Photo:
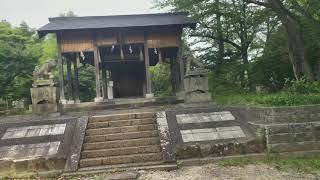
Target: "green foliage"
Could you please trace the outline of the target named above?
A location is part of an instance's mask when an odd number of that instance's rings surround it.
[[[303,79],[293,80],[287,83],[287,87],[286,89],[288,92],[302,94],[319,94],[320,92],[320,82],[314,81],[316,82],[309,82],[302,78]]]
[[[94,97],[96,96],[95,87],[96,86],[95,81],[95,67],[91,65],[87,64],[85,64],[79,68],[79,79],[80,83],[79,86],[79,90],[80,100],[84,102],[93,101]]]
[[[294,93],[286,92],[281,92],[283,93],[267,94],[237,94],[221,95],[214,97],[216,101],[218,104],[233,105],[253,105],[274,106],[294,106],[301,105],[316,104],[320,104],[320,94],[302,94],[298,95]]]
[[[37,64],[38,60],[41,55],[41,44],[37,38],[33,35],[34,31],[28,27],[25,23],[22,23],[21,27],[12,27],[9,23],[5,22],[0,22],[0,99],[6,99],[13,100],[23,98],[30,97],[29,87],[31,87],[32,79],[32,73],[36,64]]]
[[[251,63],[249,73],[250,73],[251,81],[257,86],[261,86],[268,92],[276,92],[281,90],[284,86],[287,79],[293,79],[294,77],[292,69],[288,55],[287,44],[287,36],[282,28],[277,31],[271,34],[269,38],[265,48],[262,56],[257,58]]]
[[[42,54],[39,60],[39,64],[41,65],[45,63],[47,60],[56,59],[57,59],[58,51],[57,47],[56,36],[54,34],[50,34],[46,36],[42,43]]]
[[[241,71],[238,67],[238,63],[236,62],[230,62],[230,63],[220,66],[219,73],[214,73],[212,72],[209,77],[209,88],[213,95],[213,96],[217,96],[227,94],[237,94],[245,92],[245,90],[239,87],[239,80],[238,78]]]
[[[170,65],[165,63],[159,64],[159,63],[155,66],[151,66],[149,70],[150,70],[152,84],[153,92],[158,96],[167,96],[172,94],[172,88],[171,81],[170,77],[171,77]]]

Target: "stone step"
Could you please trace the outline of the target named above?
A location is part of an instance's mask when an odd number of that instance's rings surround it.
[[[89,119],[89,123],[94,123],[98,122],[111,121],[119,120],[136,119],[151,118],[155,118],[156,116],[155,112],[143,112],[139,113],[134,113],[120,114],[108,115],[94,116]]]
[[[81,159],[80,162],[80,168],[93,166],[110,165],[120,164],[135,163],[145,162],[154,161],[158,161],[162,159],[162,153],[146,153],[142,154],[138,154],[119,156],[112,156],[103,158],[99,157],[97,158],[93,158]]]
[[[90,150],[101,149],[116,148],[125,147],[140,146],[155,145],[160,144],[160,140],[159,137],[155,137],[151,138],[143,138],[135,139],[123,140],[107,141],[103,142],[85,143],[83,145],[83,150]]]
[[[131,147],[113,148],[109,149],[93,150],[87,150],[82,152],[81,154],[81,158],[92,158],[103,157],[116,156],[134,154],[152,153],[161,152],[160,145],[151,145],[149,146],[143,146]]]
[[[110,134],[120,133],[135,132],[142,131],[155,130],[157,129],[157,125],[155,124],[149,124],[145,125],[137,125],[131,126],[113,127],[106,128],[90,129],[86,130],[86,135],[89,136],[99,135]]]
[[[157,137],[158,135],[158,131],[156,130],[152,130],[154,131],[142,131],[138,132],[120,133],[103,135],[87,136],[85,137],[85,141],[86,143],[97,142],[109,141],[120,140],[136,139],[140,138]]]
[[[144,118],[142,119],[133,119],[117,121],[108,121],[92,123],[88,123],[87,128],[88,129],[106,128],[111,127],[131,126],[136,125],[155,124],[156,124],[156,119],[154,118]]]
[[[100,166],[96,166],[81,168],[79,168],[76,172],[64,173],[65,174],[69,176],[73,175],[81,175],[92,174],[103,173],[114,172],[115,170],[119,172],[134,171],[142,170],[159,171],[168,171],[175,170],[178,168],[176,163],[166,163],[162,161],[152,161],[150,162],[145,162],[137,163],[131,164],[133,163],[125,164],[108,165]]]

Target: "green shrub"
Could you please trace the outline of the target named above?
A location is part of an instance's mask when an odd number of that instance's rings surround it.
[[[153,91],[154,92],[156,96],[167,96],[172,95],[171,75],[170,66],[169,64],[164,64],[166,63],[159,64],[159,63],[155,66],[150,67],[151,78]]]
[[[306,81],[304,78],[302,78],[298,80],[287,81],[286,86],[286,90],[292,93],[307,94],[320,93],[320,82],[317,81],[311,82]]]
[[[83,102],[89,102],[93,100],[95,98],[96,94],[95,87],[96,87],[95,80],[95,67],[91,65],[88,64],[82,65],[79,70],[79,83],[80,81],[79,88],[80,100]]]
[[[236,95],[216,96],[215,98],[217,102],[217,103],[221,104],[236,105],[256,105],[277,106],[292,106],[301,105],[316,104],[320,104],[320,94],[299,94],[287,92],[281,92],[283,93],[269,94],[248,94]]]

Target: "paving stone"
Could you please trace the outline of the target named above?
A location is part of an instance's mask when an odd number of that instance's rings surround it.
[[[235,117],[230,113],[228,114],[222,114],[221,116],[221,120],[224,121],[231,120],[235,120]]]
[[[2,139],[9,139],[18,138],[31,137],[42,136],[53,135],[64,134],[66,126],[66,124],[51,124],[53,125],[48,125],[32,126],[28,126],[12,128],[8,128]]]
[[[241,127],[239,126],[231,126],[227,127],[217,127],[216,129],[218,132],[223,131],[242,131]]]
[[[228,111],[225,111],[221,112],[204,113],[190,114],[180,114],[176,115],[177,123],[179,124],[198,123],[212,122],[221,121],[230,121],[235,120],[235,117]]]
[[[193,134],[202,133],[209,133],[216,132],[216,130],[212,128],[207,128],[205,129],[193,129],[191,130]]]
[[[182,134],[183,143],[184,142],[192,142],[196,140],[193,138],[193,134]]]
[[[233,126],[229,127],[210,128],[200,129],[196,129],[182,130],[180,131],[182,138],[184,142],[203,141],[209,141],[221,139],[229,139],[246,137],[240,126]]]
[[[219,139],[218,133],[214,132],[210,132],[212,133],[205,133],[193,134],[194,140],[197,141],[210,141]]]
[[[180,130],[180,133],[183,134],[192,134],[192,131],[190,130]]]
[[[0,158],[3,159],[12,159],[16,160],[23,159],[29,159],[41,156],[41,157],[45,157],[50,156],[57,154],[60,145],[60,141],[55,141],[57,142],[40,143],[34,144],[27,144],[8,146],[4,146],[0,147]]]
[[[246,136],[242,130],[238,131],[226,131],[218,132],[219,136],[219,139],[226,139],[239,138],[246,137]]]

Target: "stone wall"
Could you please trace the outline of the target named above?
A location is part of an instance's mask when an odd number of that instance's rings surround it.
[[[307,105],[305,106],[283,107],[247,107],[245,111],[247,121],[251,122],[264,123],[262,124],[277,123],[282,123],[293,122],[291,123],[307,122],[320,121],[320,105]]]
[[[303,151],[320,150],[320,122],[307,122],[305,123],[300,123],[278,124],[271,124],[265,126],[266,134],[266,141],[268,152],[286,152]]]

